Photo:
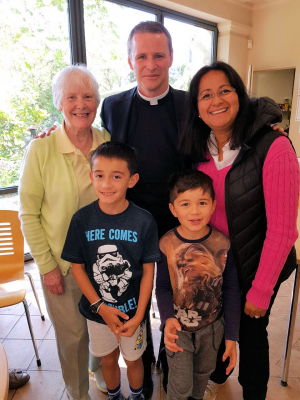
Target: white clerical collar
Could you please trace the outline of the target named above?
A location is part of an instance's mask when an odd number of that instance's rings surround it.
[[[138,93],[142,99],[143,99],[150,102],[150,105],[157,105],[159,100],[163,98],[168,94],[169,90],[169,85],[167,89],[163,94],[162,94],[158,96],[150,98],[145,96],[141,94],[139,90],[138,89]]]

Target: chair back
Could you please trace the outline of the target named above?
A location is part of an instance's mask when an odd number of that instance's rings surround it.
[[[0,283],[10,282],[15,280],[24,279],[24,240],[21,229],[17,211],[4,210],[0,210]]]

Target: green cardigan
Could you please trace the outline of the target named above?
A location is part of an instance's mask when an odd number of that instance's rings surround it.
[[[78,192],[77,181],[71,161],[67,155],[59,152],[57,148],[57,140],[63,133],[60,125],[51,135],[41,140],[33,140],[28,147],[23,160],[19,189],[20,202],[19,209],[19,216],[23,233],[30,248],[30,251],[43,275],[59,266],[63,275],[67,275],[70,263],[61,259],[61,254],[71,219],[73,215],[78,209]],[[103,135],[98,129],[93,128],[93,134]],[[105,142],[102,136],[100,142]],[[97,199],[95,195],[91,202]],[[106,137],[108,132],[103,132]]]

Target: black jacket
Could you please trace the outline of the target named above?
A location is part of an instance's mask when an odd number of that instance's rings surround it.
[[[167,163],[171,164],[166,154],[165,160],[166,166],[166,170],[162,172],[158,186],[150,180],[146,185],[146,190],[141,181],[131,190],[127,191],[127,197],[141,207],[151,212],[157,223],[160,237],[178,224],[177,220],[170,212],[168,204],[167,181],[166,171],[173,170]],[[128,91],[108,97],[104,100],[101,111],[102,125],[111,135],[111,140],[125,143],[129,142],[128,131],[130,124],[131,110],[137,91],[136,87]],[[169,144],[171,149],[174,149],[173,145],[177,146],[179,134],[185,113],[185,107],[187,103],[187,93],[183,91],[174,89],[170,87],[174,108],[174,115],[176,119],[176,124],[172,130]],[[174,164],[177,170],[183,168],[183,158],[178,150],[172,151],[172,157],[175,157]],[[140,171],[141,175],[146,170],[151,173],[152,164],[147,161],[143,165]],[[144,148],[141,140],[141,145],[137,146],[137,150],[141,154],[148,150],[145,142]],[[168,145],[168,141],[163,140],[162,142]],[[139,132],[142,138],[144,132]],[[159,136],[155,139],[159,142]]]
[[[102,125],[111,135],[111,140],[126,143],[126,139],[129,120],[130,112],[133,100],[137,92],[137,86],[132,89],[115,95],[107,97],[103,102],[100,115],[102,121]],[[175,111],[177,121],[178,133],[180,132],[184,114],[188,99],[188,94],[184,91],[169,87],[173,94]]]
[[[281,118],[281,113],[279,109],[270,98],[258,99],[255,105],[256,117],[252,132],[242,146],[240,151],[231,168],[227,174],[225,182],[225,200],[226,212],[231,243],[235,261],[238,269],[239,278],[242,291],[245,293],[250,289],[258,267],[267,229],[267,223],[263,187],[263,165],[269,149],[272,144],[280,135],[265,124]],[[296,266],[296,254],[293,247],[285,264],[279,278],[279,282],[287,279]]]

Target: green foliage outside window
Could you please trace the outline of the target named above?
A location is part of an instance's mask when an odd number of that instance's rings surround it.
[[[35,134],[27,130],[32,124],[40,133],[44,128],[52,126],[54,122],[62,122],[62,114],[53,106],[51,86],[53,76],[61,69],[70,64],[70,51],[67,0],[0,0],[0,86],[1,90],[0,103],[0,188],[10,186],[18,185],[19,173],[24,153],[28,144]],[[133,26],[143,20],[154,20],[156,15],[103,0],[84,0],[84,12],[87,58],[88,67],[94,74],[100,85],[101,98],[135,86],[135,76],[128,66],[126,48],[127,37]],[[211,52],[211,33],[205,29],[199,28],[189,24],[165,18],[165,24],[173,37],[174,55],[173,65],[170,71],[170,84],[177,89],[187,90],[190,81],[195,72],[204,64],[210,62]],[[99,114],[93,124],[99,128],[100,123]]]
[[[52,102],[51,83],[54,74],[60,69],[69,64],[68,18],[66,10],[66,0],[0,0],[0,43],[2,56],[0,62],[2,97],[0,101],[0,187],[12,186],[18,183],[19,171],[25,149],[27,145],[32,138],[28,129],[33,124],[39,132],[45,127],[50,126],[56,121],[61,121],[62,116],[54,107]]]

